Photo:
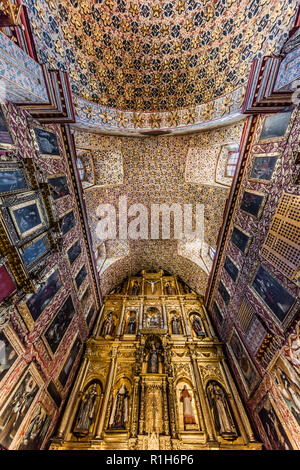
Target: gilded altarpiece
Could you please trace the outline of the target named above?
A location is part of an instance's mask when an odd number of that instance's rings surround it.
[[[106,296],[91,338],[86,342],[86,351],[56,436],[52,440],[50,449],[147,450],[173,450],[243,449],[254,450],[261,449],[261,444],[256,441],[254,435],[223,355],[222,344],[215,335],[214,330],[204,307],[203,300],[179,279],[161,271],[152,273],[143,271],[138,275],[128,279]]]

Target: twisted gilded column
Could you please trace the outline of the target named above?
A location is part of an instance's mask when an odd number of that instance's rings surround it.
[[[132,405],[131,422],[130,433],[130,437],[137,437],[138,427],[138,421],[139,401],[139,387],[140,377],[136,376],[134,378],[134,384],[132,396]]]
[[[169,404],[170,420],[170,428],[172,438],[177,438],[178,436],[177,422],[176,415],[175,407],[176,399],[173,382],[175,378],[171,377],[167,377],[168,383],[168,400]]]
[[[202,381],[198,367],[198,364],[194,352],[190,350],[191,360],[194,374],[196,382],[198,394],[200,401],[204,417],[204,430],[208,436],[209,441],[215,441],[213,429],[213,425],[206,401],[206,398],[203,386]]]
[[[229,391],[231,389],[235,398],[229,397],[233,410],[239,426],[241,426],[240,431],[245,441],[246,438],[246,443],[248,443],[248,439],[252,442],[256,442],[256,440],[252,430],[247,416],[233,380],[230,373],[227,365],[225,361],[221,361],[221,366],[225,374],[225,376]],[[246,431],[247,436],[248,437],[244,436]]]
[[[162,385],[163,389],[163,431],[165,435],[169,435],[170,434],[169,429],[169,425],[168,406],[167,391],[166,376],[165,378],[164,376]]]
[[[105,391],[102,403],[100,415],[98,423],[96,427],[96,434],[95,439],[101,439],[102,434],[103,430],[104,422],[107,410],[107,407],[110,396],[115,374],[117,357],[118,355],[118,349],[114,348],[111,352],[112,357],[111,359],[110,368],[107,379],[105,387]]]
[[[145,380],[146,379],[142,378],[141,389],[141,398],[140,417],[139,430],[139,434],[144,434],[145,432],[145,390]]]
[[[83,387],[88,368],[89,361],[87,357],[85,357],[80,368],[73,388],[64,414],[60,425],[58,430],[57,437],[60,438],[64,438],[70,431],[81,396],[79,392]]]

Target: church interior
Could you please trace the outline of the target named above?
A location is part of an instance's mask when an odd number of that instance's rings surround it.
[[[300,10],[298,0],[0,0],[0,450],[227,451],[300,450]]]

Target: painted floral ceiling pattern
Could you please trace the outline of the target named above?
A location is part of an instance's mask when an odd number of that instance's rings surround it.
[[[105,241],[106,261],[101,273],[101,288],[104,295],[129,275],[144,269],[151,271],[161,269],[176,273],[196,291],[204,295],[212,260],[208,256],[210,246],[215,247],[227,197],[229,192],[229,186],[217,184],[212,179],[208,180],[208,167],[213,175],[218,162],[218,156],[223,146],[229,143],[239,145],[244,123],[240,122],[236,124],[189,136],[164,136],[144,138],[138,137],[115,137],[80,131],[75,131],[75,141],[77,149],[85,148],[91,151],[94,163],[96,185],[84,191],[84,196],[93,243],[94,252],[103,242],[98,239],[96,230],[99,219],[97,209],[100,203],[112,204],[118,215],[120,197],[126,196],[128,209],[134,204],[141,203],[147,209],[149,217],[147,223],[149,231],[149,239],[133,239]],[[195,243],[174,239],[171,233],[170,239],[150,239],[150,228],[151,204],[169,204],[178,203],[182,208],[184,204],[190,204],[195,208],[197,203],[203,206],[203,239],[196,239]],[[198,159],[187,158],[192,150]],[[192,182],[188,176],[192,174],[198,176]],[[103,167],[103,160],[108,160],[109,164]]]
[[[278,51],[287,37],[287,33],[297,9],[298,1],[292,0],[113,0],[22,0],[28,7],[37,44],[40,61],[69,72],[73,93],[85,99],[110,108],[135,111],[169,111],[192,107],[217,99],[246,84],[252,59]]]

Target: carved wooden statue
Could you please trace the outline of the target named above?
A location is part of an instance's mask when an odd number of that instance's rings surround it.
[[[74,435],[84,436],[88,434],[91,426],[93,422],[95,415],[96,404],[98,395],[97,392],[97,385],[94,383],[88,390],[83,397],[81,401],[78,415],[76,423],[74,429]]]
[[[237,437],[237,431],[230,411],[227,397],[223,389],[216,381],[211,381],[208,385],[207,389],[209,402],[213,412],[215,426],[217,431],[224,439],[233,440]]]
[[[116,396],[115,399],[109,424],[111,428],[118,429],[125,429],[128,421],[128,401],[129,393],[124,383],[123,383]]]

